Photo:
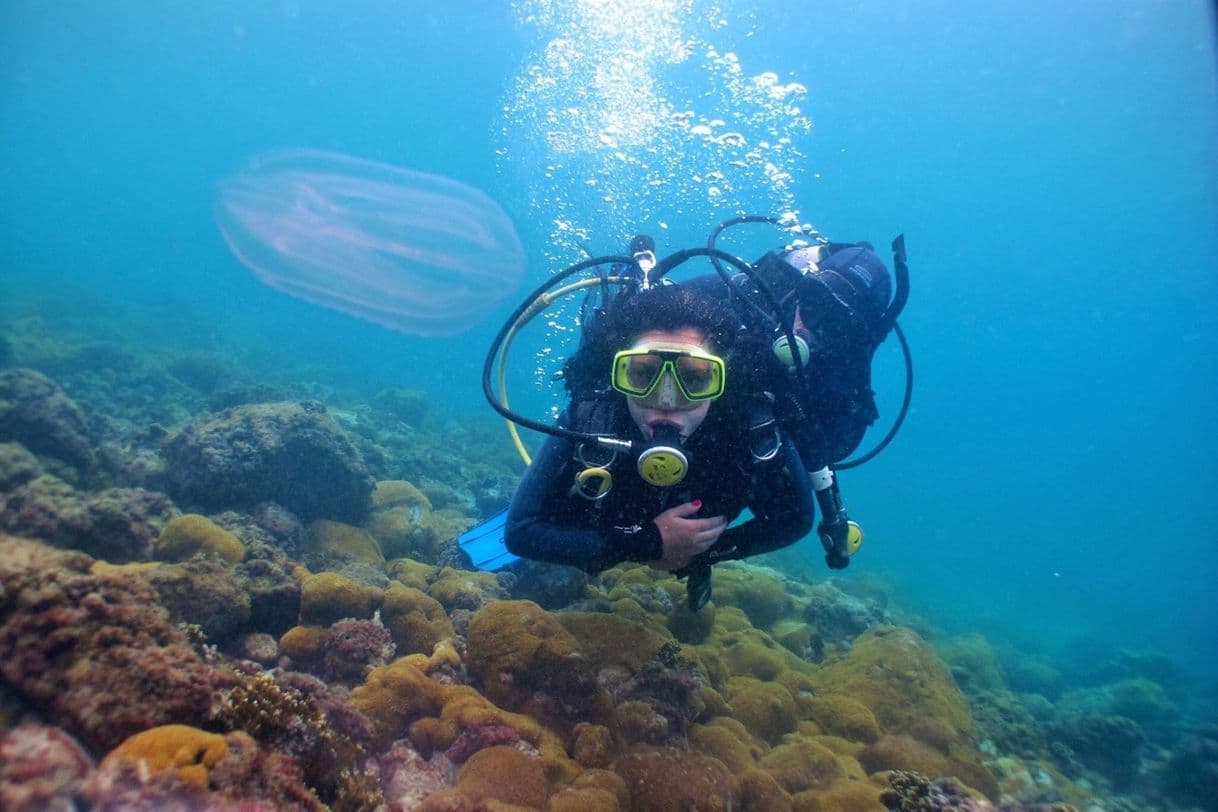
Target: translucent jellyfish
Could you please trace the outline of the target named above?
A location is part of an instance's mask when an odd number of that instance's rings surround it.
[[[221,182],[215,208],[216,223],[232,252],[263,282],[289,294],[406,333],[431,336],[453,335],[470,327],[515,291],[524,273],[524,249],[505,211],[483,192],[452,179],[333,153],[304,149],[290,149],[255,157],[245,170]]]

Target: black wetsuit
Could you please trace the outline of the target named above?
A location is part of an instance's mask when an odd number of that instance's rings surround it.
[[[791,442],[783,440],[773,460],[754,462],[743,426],[733,431],[725,421],[714,421],[712,412],[684,446],[690,461],[688,476],[676,486],[663,488],[650,485],[638,476],[634,459],[622,455],[612,464],[613,488],[603,499],[592,501],[570,492],[576,476],[584,467],[574,456],[576,443],[563,437],[549,437],[527,470],[510,506],[505,531],[505,544],[511,552],[522,557],[573,566],[594,574],[623,561],[650,562],[662,557],[661,535],[653,520],[666,509],[699,498],[703,505],[694,518],[720,516],[733,520],[747,507],[753,518],[724,531],[712,549],[698,557],[702,564],[745,557],[785,547],[807,534],[812,528],[815,509],[806,471]],[[642,439],[620,396],[609,408],[613,434],[633,440]],[[569,426],[570,409],[559,422]]]
[[[873,330],[881,315],[861,304],[854,310],[838,305],[819,286],[805,281],[801,273],[783,261],[781,252],[771,252],[753,263],[756,273],[777,299],[786,319],[792,319],[796,303],[800,303],[806,330],[795,332],[810,344],[811,356],[806,373],[812,396],[810,400],[805,396],[805,387],[764,347],[754,364],[757,376],[752,386],[775,394],[775,415],[796,444],[809,471],[840,461],[856,450],[868,428],[879,416],[871,386],[871,359],[884,336]],[[757,293],[749,277],[740,273],[732,274],[732,295],[768,312],[769,304]],[[730,290],[716,274],[699,276],[683,284],[705,295],[727,298]],[[746,307],[741,312],[753,335],[772,340],[773,328]],[[846,252],[837,259],[865,250],[873,258],[875,253],[863,244],[837,244],[834,250]],[[801,290],[822,293],[817,299],[799,295]],[[877,257],[873,261],[885,275],[883,265]],[[882,289],[887,299],[887,280]]]

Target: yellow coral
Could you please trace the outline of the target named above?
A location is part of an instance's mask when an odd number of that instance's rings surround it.
[[[935,762],[939,756],[946,756],[945,765],[935,767],[942,774],[954,774],[989,795],[996,791],[996,781],[983,765],[975,744],[975,731],[968,705],[944,664],[914,631],[902,628],[876,626],[858,638],[849,653],[809,674],[820,696],[847,696],[863,704],[872,712],[883,736],[871,745],[861,759],[869,769]]]
[[[446,567],[441,569],[426,591],[443,605],[446,611],[450,612],[456,609],[479,609],[491,598],[503,595],[502,590],[494,573],[486,572],[475,572]]]
[[[442,604],[421,590],[405,586],[400,583],[393,583],[384,593],[382,605],[382,620],[389,631],[399,654],[430,653],[439,641],[456,636],[453,626]]]
[[[106,756],[101,765],[103,769],[119,762],[132,763],[153,775],[173,768],[183,781],[199,789],[207,789],[208,770],[227,754],[227,745],[224,736],[184,725],[174,724],[152,728],[129,737]]]
[[[409,558],[396,558],[388,562],[385,573],[392,579],[396,580],[406,586],[426,591],[429,585],[435,577],[440,568],[435,566]]]
[[[808,668],[808,664],[802,661],[764,632],[753,628],[723,632],[718,629],[709,641],[699,646],[698,650],[704,657],[708,654],[717,658],[732,676],[750,676],[765,681],[776,680],[784,670]],[[722,610],[717,613],[718,618],[726,613]]]
[[[610,762],[613,745],[612,735],[609,729],[602,725],[585,722],[578,722],[573,729],[573,738],[572,755],[579,764],[585,767],[596,768],[606,768]]]
[[[355,581],[341,574],[332,572],[323,572],[306,577],[302,585],[300,616],[302,623],[318,625],[329,625],[338,620],[345,618],[369,619],[380,605],[382,597],[381,590]]]
[[[835,780],[845,775],[845,771],[832,751],[820,744],[812,741],[792,738],[767,754],[759,761],[760,768],[771,774],[788,793],[797,793],[809,789],[826,788]]]
[[[747,810],[765,810],[765,812],[790,812],[793,808],[791,797],[770,773],[752,767],[740,775],[740,790],[743,808]]]
[[[326,559],[331,558],[344,562],[357,561],[381,568],[385,562],[381,549],[376,540],[363,529],[331,520],[320,519],[311,523],[307,530],[304,542],[304,553]]]
[[[217,525],[206,517],[198,514],[184,514],[169,521],[162,530],[154,548],[154,555],[159,560],[173,562],[185,561],[200,553],[218,556],[232,566],[245,558],[246,546],[233,534]]]
[[[569,787],[564,789],[550,799],[546,808],[547,812],[618,812],[622,808],[614,794],[609,790],[593,787],[575,789]]]
[[[390,742],[413,722],[423,716],[438,716],[446,698],[453,688],[434,682],[417,668],[400,659],[392,663],[370,670],[364,684],[355,688],[351,695],[352,704],[373,722],[379,734],[386,742]]]
[[[815,721],[824,732],[841,736],[855,742],[874,742],[879,738],[880,732],[874,714],[865,705],[849,696],[839,695],[827,695],[810,698],[804,706],[807,711],[807,718]]]
[[[305,662],[320,659],[329,636],[328,628],[324,626],[308,625],[294,627],[285,632],[279,640],[279,649],[280,653],[294,660]]]
[[[426,655],[422,653],[413,653],[400,659],[430,676],[435,671],[447,669],[460,669],[462,662],[460,655],[451,639],[444,639],[435,644],[430,655]]]
[[[733,715],[752,733],[770,744],[776,744],[785,734],[794,731],[796,723],[796,703],[789,690],[778,682],[765,682],[747,677],[735,677],[728,682],[728,696]]]
[[[782,616],[790,612],[793,605],[782,583],[754,566],[746,564],[734,564],[716,568],[714,579],[714,589],[716,602],[722,605],[737,606],[745,612],[753,626],[762,629],[768,629]]]
[[[430,511],[432,507],[431,501],[413,484],[404,480],[382,480],[377,482],[371,497],[371,509],[375,511],[393,507],[403,506],[416,508],[420,511]]]
[[[544,807],[548,793],[548,785],[545,774],[537,759],[511,747],[499,745],[485,748],[472,755],[461,768],[458,777],[457,790],[476,804],[488,799],[492,799],[520,806],[538,809]]]
[[[706,725],[696,724],[691,727],[688,738],[692,749],[705,755],[716,758],[725,764],[734,774],[739,775],[755,766],[756,761],[764,751],[765,746],[757,741],[735,720],[718,718]]]
[[[612,769],[625,779],[631,798],[630,808],[636,812],[668,812],[672,810],[695,809],[707,812],[728,812],[739,807],[738,782],[723,764],[716,759],[674,748],[640,749],[617,759]]]
[[[556,616],[562,626],[576,638],[581,653],[592,662],[596,671],[608,667],[617,667],[634,674],[668,642],[666,638],[654,631],[615,613],[593,612],[560,612]]]
[[[833,782],[828,788],[807,790],[793,796],[793,809],[797,812],[883,812],[889,808],[880,799],[883,790],[867,781],[841,779]]]

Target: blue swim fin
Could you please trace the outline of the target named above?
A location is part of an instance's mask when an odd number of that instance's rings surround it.
[[[504,544],[504,527],[506,522],[507,512],[506,508],[459,536],[457,542],[462,551],[469,559],[474,569],[489,571],[501,570],[522,559],[507,550]]]

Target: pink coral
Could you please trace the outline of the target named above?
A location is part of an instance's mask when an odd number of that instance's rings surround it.
[[[381,785],[388,812],[403,812],[417,808],[426,796],[437,790],[452,786],[455,779],[455,767],[445,754],[436,754],[426,760],[405,740],[398,740],[379,759]]]
[[[338,621],[331,626],[324,647],[324,657],[327,676],[340,681],[353,680],[362,680],[369,669],[386,664],[393,659],[395,648],[389,632],[379,620],[360,620],[348,618]]]
[[[491,723],[464,728],[446,752],[447,757],[454,763],[462,763],[475,753],[487,747],[498,745],[514,745],[521,741],[520,733],[508,725]]]

